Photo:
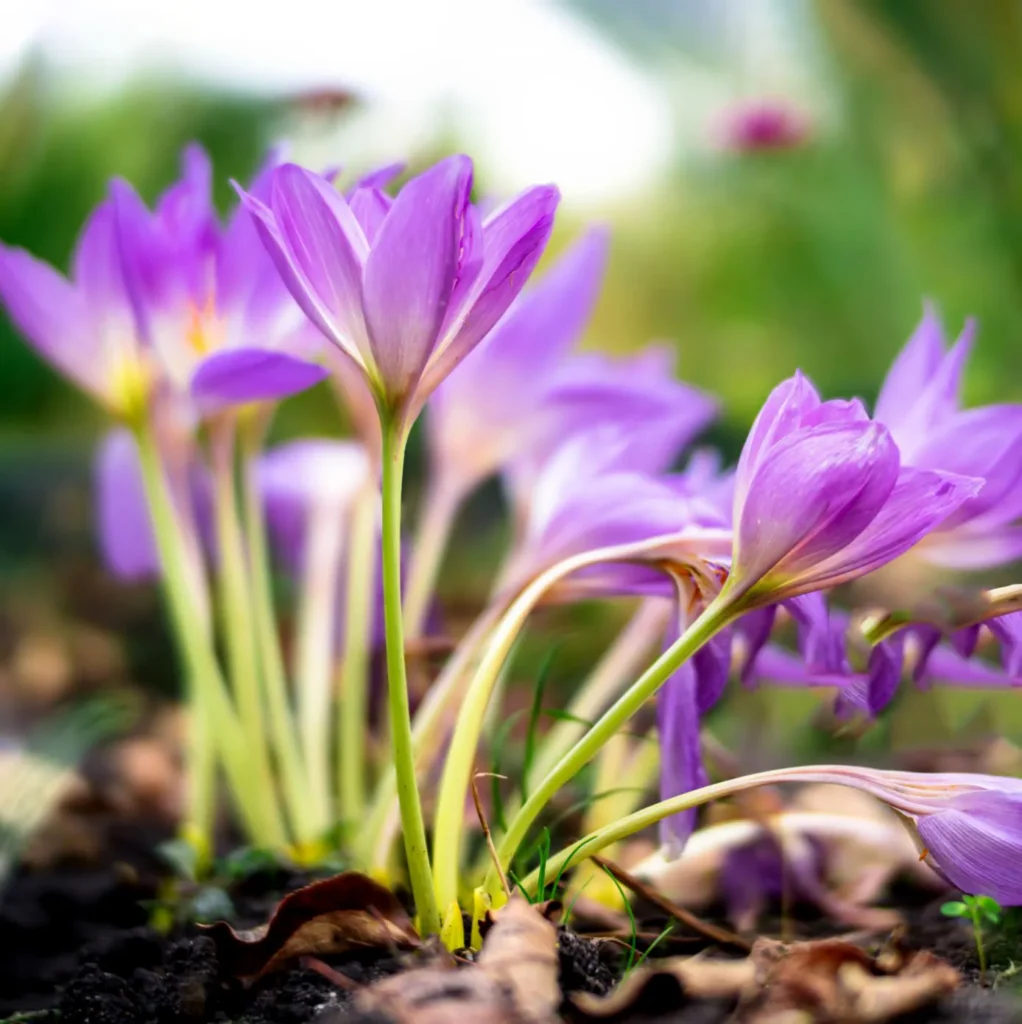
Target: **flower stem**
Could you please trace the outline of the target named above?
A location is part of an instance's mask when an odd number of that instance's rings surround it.
[[[655,803],[590,833],[572,845],[547,858],[544,864],[545,876],[557,875],[599,853],[608,847],[677,813],[760,786],[789,782],[822,782],[844,785],[876,793],[856,772],[843,766],[823,765],[774,769],[720,782]],[[536,888],[540,874],[537,868],[520,883],[526,892]],[[502,891],[499,883],[488,878],[484,887],[491,897],[499,901]]]
[[[463,490],[440,479],[427,489],[413,548],[413,552],[403,606],[405,630],[407,639],[415,639],[421,636],[430,601],[433,595],[449,536],[462,502]]]
[[[310,802],[306,768],[298,741],[274,605],[273,588],[266,523],[256,470],[265,430],[261,421],[243,422],[241,434],[243,486],[243,510],[248,562],[251,575],[252,608],[270,737],[280,773],[286,813],[291,831],[300,845],[310,845],[322,836],[330,822],[318,814]]]
[[[406,438],[399,422],[393,417],[382,417],[382,513],[383,581],[390,734],[405,849],[410,881],[421,932],[426,935],[440,934],[441,921],[434,894],[423,816],[417,786],[408,694],[401,601],[401,515],[402,483]]]
[[[368,701],[371,639],[375,606],[376,538],[378,499],[375,482],[369,480],[356,498],[352,509],[348,550],[343,656],[341,664],[337,706],[338,724],[338,792],[340,816],[352,835],[357,834],[363,817],[366,794],[366,736],[369,728]]]
[[[248,765],[262,791],[265,819],[274,845],[279,848],[286,845],[286,834],[280,814],[266,740],[266,725],[260,686],[259,669],[244,542],[239,522],[235,478],[235,422],[225,418],[212,425],[211,431],[217,535],[219,556],[218,591],[228,659],[229,675],[246,741]]]
[[[502,868],[506,871],[513,856],[533,823],[552,797],[594,757],[605,743],[658,691],[681,665],[727,624],[731,617],[730,608],[724,603],[713,602],[682,635],[601,717],[543,779],[511,821],[507,830],[497,847]],[[496,895],[500,883],[495,868],[490,868],[485,885],[490,895]]]
[[[184,662],[189,701],[195,716],[190,741],[190,807],[186,827],[208,844],[212,818],[215,753],[218,746],[232,786],[233,796],[244,826],[255,841],[268,844],[273,840],[261,811],[263,796],[246,768],[244,738],[228,697],[204,619],[195,600],[186,564],[186,549],[162,467],[162,462],[150,423],[143,421],[136,428],[141,469],[162,569],[161,579],[172,624]]]

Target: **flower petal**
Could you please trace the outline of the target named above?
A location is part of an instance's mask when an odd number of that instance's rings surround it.
[[[105,564],[113,574],[124,580],[140,580],[158,577],[160,565],[143,484],[137,446],[131,432],[125,429],[118,429],[108,433],[99,447],[94,469],[96,501],[96,520],[99,546]]]
[[[253,402],[280,399],[306,390],[324,379],[328,372],[324,367],[296,358],[283,352],[253,348],[240,348],[217,353],[203,360],[192,377],[190,391],[204,415],[235,405]]]
[[[463,300],[455,318],[445,326],[444,337],[431,359],[423,390],[426,396],[439,385],[496,324],[522,289],[543,252],[551,231],[560,193],[552,186],[540,186],[528,190],[489,216],[483,224],[483,249],[482,264]]]
[[[388,396],[396,401],[406,397],[417,383],[437,341],[454,286],[472,178],[472,165],[468,157],[456,156],[443,161],[404,185],[383,223],[366,262],[364,278],[365,313],[375,361]]]
[[[945,345],[944,332],[933,304],[925,301],[922,320],[893,363],[881,388],[875,407],[875,418],[886,425],[899,443],[903,440],[902,427],[921,392],[936,372],[943,358]]]
[[[862,425],[817,427],[793,432],[765,452],[751,481],[737,526],[734,565],[731,578],[744,592],[762,583],[764,588],[785,584],[785,597],[817,588],[800,586],[800,581],[812,578],[820,562],[836,556],[867,528],[887,502],[898,476],[898,452],[884,427],[871,423]]]
[[[922,843],[943,874],[962,892],[991,896],[1004,906],[1022,905],[1022,797],[1017,793],[987,791],[964,794],[954,799],[950,809],[919,817],[915,823]]]
[[[393,204],[393,199],[381,190],[377,188],[359,187],[351,196],[348,201],[351,210],[370,245],[374,243],[384,220]]]
[[[966,500],[979,492],[983,482],[972,478],[902,467],[896,483],[882,509],[869,524],[842,549],[805,572],[799,585],[802,591],[832,587],[880,567],[908,550],[939,525]]]
[[[88,310],[81,294],[50,266],[20,249],[0,245],[0,297],[13,324],[45,359],[78,385],[101,399],[107,398],[110,382],[105,379],[101,335],[90,330]]]
[[[326,321],[326,335],[354,354],[359,352],[363,362],[372,366],[363,312],[363,276],[368,253],[368,243],[354,215],[341,195],[322,177],[293,164],[283,164],[274,172],[270,205],[277,230],[285,244],[276,251],[273,246],[268,248],[294,297],[321,329]],[[260,216],[257,224],[266,225],[265,217]],[[309,314],[310,304],[316,315]],[[289,266],[282,266],[281,256]],[[258,208],[250,207],[258,216]]]

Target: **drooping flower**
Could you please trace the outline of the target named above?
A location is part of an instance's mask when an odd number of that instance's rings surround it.
[[[134,419],[145,405],[152,379],[140,348],[115,237],[115,214],[111,201],[100,204],[85,223],[75,248],[68,278],[23,250],[0,245],[0,297],[13,323],[44,359],[118,418]]]
[[[734,503],[735,549],[725,596],[744,610],[838,585],[875,569],[911,548],[981,490],[984,481],[947,472],[904,466],[888,428],[870,419],[859,401],[822,401],[806,377],[798,374],[773,390],[752,427],[737,466]]]
[[[975,338],[975,325],[968,321],[956,343],[947,351],[943,330],[933,306],[927,304],[920,324],[892,366],[877,399],[875,419],[887,426],[900,452],[903,465],[981,478],[985,482],[980,492],[965,501],[920,543],[913,553],[937,565],[963,569],[985,568],[1011,561],[1022,553],[1022,405],[1008,404],[962,409],[960,398],[962,375]]]
[[[164,193],[150,212],[127,182],[115,180],[111,187],[117,245],[138,334],[155,355],[173,388],[191,398],[200,413],[210,413],[231,405],[281,398],[312,386],[326,376],[327,370],[313,361],[319,341],[282,285],[271,261],[260,244],[248,214],[239,206],[221,228],[211,200],[211,165],[203,149],[190,145],[184,153],[182,179]],[[252,185],[253,195],[265,194],[278,159],[272,154]]]
[[[526,282],[549,237],[559,193],[552,187],[534,187],[483,219],[469,201],[473,168],[467,157],[455,155],[407,182],[393,201],[378,188],[360,188],[346,201],[325,178],[290,163],[276,169],[266,199],[238,190],[286,286],[311,321],[359,367],[385,414],[400,416],[407,429],[427,398],[494,326]]]

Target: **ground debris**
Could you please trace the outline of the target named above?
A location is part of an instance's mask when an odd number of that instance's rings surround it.
[[[666,959],[658,965],[633,972],[608,998],[579,994],[571,996],[577,1021],[598,1021],[624,1017],[646,999],[651,987],[656,985],[661,1006],[672,1000],[678,1007],[694,999],[729,1000],[737,1007],[731,1020],[736,1024],[879,1024],[933,1003],[954,991],[961,979],[954,968],[930,953],[890,950],[874,958],[858,947],[839,939],[787,944],[761,938],[745,960],[718,960],[700,957]]]
[[[223,921],[200,928],[215,943],[219,963],[224,973],[247,982],[251,982],[297,958],[337,953],[357,948],[408,949],[418,947],[420,940],[405,910],[395,895],[367,876],[354,872],[346,872],[291,892],[280,902],[267,924],[245,931],[237,931]]]

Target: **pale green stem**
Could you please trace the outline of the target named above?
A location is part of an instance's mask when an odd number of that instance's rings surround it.
[[[285,796],[285,807],[290,827],[299,843],[311,844],[327,830],[330,821],[318,813],[310,802],[306,768],[298,741],[293,709],[291,705],[274,604],[267,532],[263,504],[258,485],[257,466],[264,431],[261,424],[251,422],[242,433],[244,504],[244,518],[248,560],[251,576],[251,602],[270,734]]]
[[[548,774],[561,758],[584,735],[589,723],[605,710],[635,674],[650,651],[662,638],[670,613],[670,601],[652,598],[643,601],[628,623],[605,652],[589,676],[570,701],[566,710],[571,717],[556,723],[545,736],[534,761],[528,782],[529,788]]]
[[[439,477],[427,489],[414,542],[403,607],[406,639],[412,640],[421,637],[430,601],[433,595],[451,530],[464,497],[464,490]]]
[[[299,732],[305,757],[310,800],[320,819],[331,820],[331,784],[334,773],[330,747],[330,738],[334,637],[337,609],[336,597],[343,550],[343,524],[337,509],[329,506],[313,507],[306,518],[306,534],[297,620],[296,687]]]
[[[505,609],[503,602],[487,607],[464,636],[438,678],[429,689],[416,710],[412,732],[417,778],[421,781],[428,777],[436,761],[445,748],[443,742],[448,728],[455,716],[452,710],[462,696],[465,680],[482,643]],[[362,841],[359,845],[364,863],[378,867],[386,866],[400,832],[400,816],[397,809],[397,783],[393,765],[388,765],[377,783]]]
[[[266,717],[264,712],[244,540],[238,517],[238,500],[235,476],[235,421],[225,417],[211,425],[211,440],[218,556],[217,584],[230,680],[246,742],[248,768],[262,791],[263,813],[274,845],[280,848],[287,844],[287,836],[282,820],[267,746]]]
[[[547,877],[551,877],[599,853],[606,848],[675,814],[759,786],[790,782],[820,782],[845,785],[878,795],[876,791],[856,775],[856,771],[845,766],[822,765],[769,770],[709,785],[651,805],[592,832],[569,847],[546,859],[545,866]],[[538,869],[523,879],[522,888],[527,892],[535,888],[538,881]],[[486,891],[498,899],[502,891],[498,882],[495,887],[488,879]]]
[[[445,907],[457,899],[459,870],[465,810],[472,772],[489,702],[511,648],[534,607],[554,585],[574,572],[595,564],[634,559],[642,549],[639,545],[622,545],[582,553],[562,561],[536,576],[521,589],[489,636],[487,646],[462,701],[448,753],[439,790],[434,827],[434,877],[440,906]]]
[[[195,714],[189,753],[192,760],[190,771],[204,789],[191,788],[189,818],[203,840],[209,841],[208,823],[213,814],[212,771],[216,749],[220,750],[234,800],[246,830],[255,842],[270,846],[276,839],[266,825],[261,806],[264,797],[245,763],[244,736],[229,700],[204,620],[192,592],[193,585],[186,568],[187,551],[163,471],[161,458],[149,423],[139,423],[136,433],[142,474],[162,570],[161,576],[170,617],[185,665],[185,675],[190,687],[189,699]]]
[[[368,711],[371,642],[375,607],[376,537],[379,498],[374,482],[369,481],[355,499],[351,516],[347,571],[343,655],[340,669],[337,705],[338,751],[338,791],[340,816],[352,838],[361,831],[366,795],[366,739],[369,728]]]
[[[507,831],[498,844],[498,858],[505,871],[532,824],[554,795],[593,759],[602,747],[667,681],[680,666],[728,623],[732,617],[730,606],[719,598],[702,613],[670,648],[614,703],[547,775],[531,794],[519,812],[512,818]],[[491,868],[487,875],[486,888],[491,894],[500,888],[496,871]]]
[[[404,843],[410,881],[421,933],[427,936],[440,934],[441,920],[434,894],[423,816],[417,785],[407,681],[401,601],[401,516],[402,482],[406,437],[395,417],[381,416],[382,434],[382,527],[384,608],[391,750],[395,769]]]

